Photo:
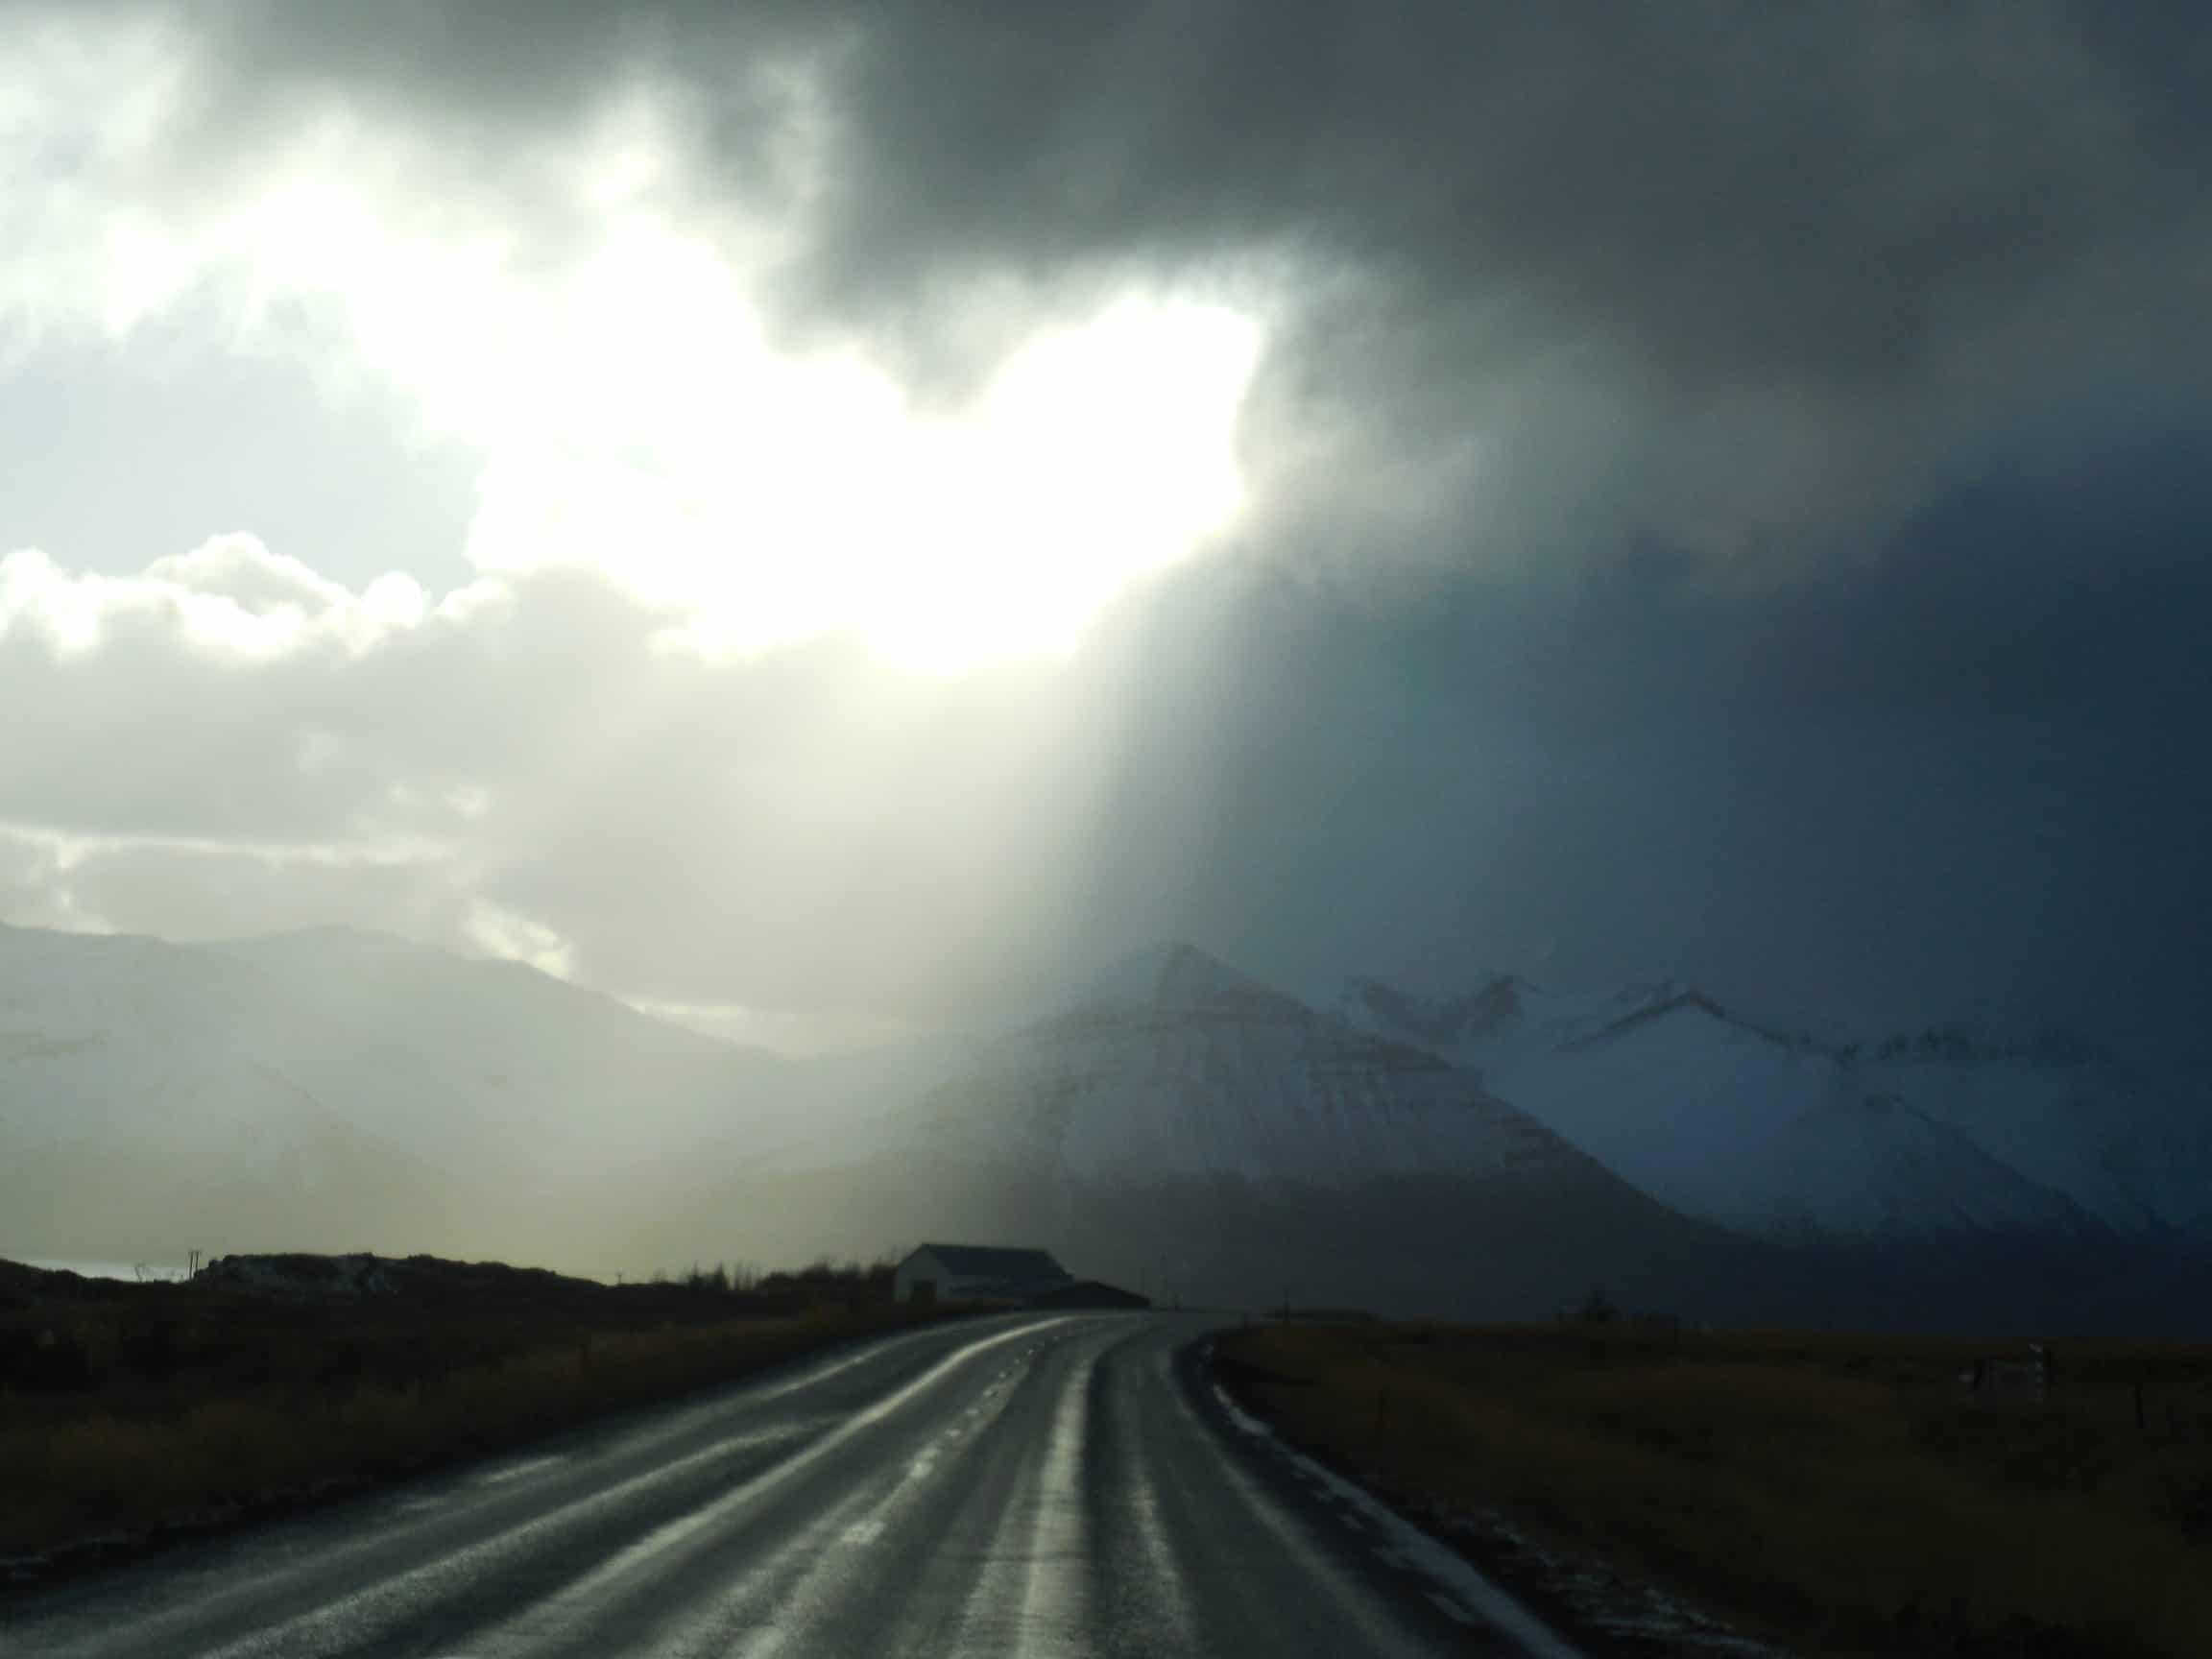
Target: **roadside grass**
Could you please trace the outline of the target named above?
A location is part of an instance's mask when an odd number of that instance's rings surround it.
[[[734,1380],[853,1338],[960,1313],[854,1298],[770,1315],[672,1291],[659,1298],[658,1322],[609,1327],[573,1312],[501,1318],[497,1310],[275,1309],[201,1299],[180,1286],[149,1314],[146,1298],[43,1310],[87,1358],[87,1385],[65,1392],[0,1393],[0,1557],[33,1556],[91,1539],[142,1536],[169,1527],[204,1525],[323,1493],[358,1488],[521,1445],[556,1431]],[[179,1333],[149,1345],[148,1331]]]
[[[2018,1356],[2019,1344],[1781,1333],[1693,1334],[1619,1325],[1507,1328],[1263,1326],[1227,1334],[1218,1344],[1224,1382],[1291,1439],[1404,1501],[1447,1511],[1499,1510],[1554,1547],[1591,1551],[1815,1652],[2197,1658],[2212,1653],[2212,1348],[2152,1343],[2057,1343],[2048,1404],[1974,1402],[1958,1380],[1979,1355]]]

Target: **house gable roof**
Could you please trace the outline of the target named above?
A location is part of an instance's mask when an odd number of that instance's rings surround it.
[[[981,1278],[1018,1282],[1069,1280],[1070,1276],[1046,1250],[1032,1248],[926,1243],[918,1246],[908,1260],[926,1253],[935,1258],[948,1271],[964,1278]]]

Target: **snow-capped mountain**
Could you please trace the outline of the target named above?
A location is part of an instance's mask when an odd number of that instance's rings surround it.
[[[463,958],[390,937],[333,927],[227,944],[182,946],[142,937],[87,937],[0,926],[0,1129],[38,1142],[145,1134],[153,1123],[218,1115],[268,1133],[302,1101],[455,1174],[529,1190],[708,1155],[743,1157],[874,1110],[885,1066],[861,1055],[816,1067],[700,1036],[515,963]]]
[[[721,1209],[784,1226],[809,1251],[831,1243],[805,1228],[858,1214],[889,1237],[1048,1238],[1094,1273],[1155,1292],[1234,1306],[1286,1300],[1449,1311],[1490,1317],[1546,1317],[1601,1282],[1638,1306],[1666,1306],[1698,1293],[1708,1310],[1752,1306],[1739,1239],[1671,1212],[1431,1052],[1357,1029],[1185,944],[1147,950],[1065,996],[1069,1005],[981,1045],[963,1067],[900,1115],[889,1141],[853,1147],[843,1167],[824,1154],[780,1180],[754,1174],[722,1194]]]
[[[2200,1227],[2212,1209],[2212,1144],[2201,1116],[2097,1046],[2051,1039],[2007,1046],[1948,1027],[1875,1041],[1780,1030],[1743,1018],[1696,991],[1664,982],[1599,998],[1558,995],[1513,974],[1497,974],[1458,998],[1424,998],[1374,981],[1355,981],[1341,1001],[1346,1018],[1363,1029],[1427,1045],[1643,1189],[1690,1214],[1754,1230],[1897,1234],[2109,1228],[2128,1235]]]
[[[317,1247],[521,1254],[591,1272],[723,1255],[764,1262],[886,1249],[924,1236],[1049,1237],[1109,1272],[1230,1301],[1290,1294],[1499,1316],[1543,1315],[1599,1283],[1637,1304],[1791,1318],[1813,1294],[1874,1319],[1936,1316],[1906,1258],[1835,1240],[1985,1239],[1917,1259],[1953,1262],[1985,1321],[1984,1260],[2036,1296],[2056,1260],[2099,1297],[2179,1239],[2212,1243],[2204,1122],[2096,1048],[2045,1043],[2007,1046],[1944,1030],[1876,1043],[1767,1029],[1679,986],[1575,999],[1501,976],[1454,1000],[1424,1000],[1369,982],[1325,1013],[1183,944],[1142,953],[998,1036],[802,1062],[701,1037],[530,970],[340,929],[200,947],[0,928],[0,1248],[110,1256],[138,1249]],[[1787,1250],[1750,1246],[1746,1232],[1787,1238]]]
[[[255,970],[144,938],[96,939],[0,928],[0,1214],[9,1244],[77,1245],[99,1253],[165,1252],[222,1239],[281,1240],[323,1226],[389,1229],[396,1237],[431,1230],[472,1205],[466,1185],[414,1157],[392,1140],[340,1117],[276,1066],[245,1011],[267,1009],[272,990]]]
[[[1131,957],[1083,995],[1077,1006],[986,1046],[969,1070],[939,1087],[917,1110],[916,1133],[935,1149],[1046,1167],[1078,1180],[1204,1177],[1336,1184],[1381,1175],[1475,1175],[1544,1181],[1596,1179],[1597,1167],[1545,1128],[1425,1050],[1361,1031],[1245,975],[1188,945],[1177,944]]]
[[[557,1189],[584,1179],[630,1176],[686,1166],[699,1156],[742,1157],[807,1128],[819,1079],[808,1070],[769,1051],[728,1044],[650,1018],[612,998],[509,961],[464,958],[390,937],[346,929],[317,929],[204,948],[262,972],[282,988],[284,1025],[255,1033],[271,1063],[352,1121],[374,1126],[446,1166],[517,1185]]]

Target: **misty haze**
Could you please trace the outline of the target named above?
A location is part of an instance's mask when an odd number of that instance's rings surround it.
[[[2212,1637],[2212,698],[2209,24],[2183,4],[1513,6],[1234,0],[1085,7],[468,0],[0,0],[0,1650],[139,1659],[196,1654],[1653,1652],[2201,1655]]]

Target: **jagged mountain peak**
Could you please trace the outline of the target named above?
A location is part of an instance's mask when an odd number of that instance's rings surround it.
[[[1588,1046],[1608,1042],[1639,1028],[1676,1016],[1699,1017],[1767,1036],[1777,1036],[1738,1018],[1716,999],[1695,988],[1665,982],[1655,986],[1639,988],[1619,998],[1599,1024],[1574,1039],[1571,1046]]]
[[[1526,1018],[1532,1000],[1543,996],[1541,988],[1516,973],[1495,972],[1479,975],[1472,989],[1460,995],[1431,996],[1411,993],[1375,977],[1354,977],[1347,986],[1342,999],[1345,1018],[1362,1029],[1385,1031],[1425,1047],[1445,1050],[1511,1031]]]
[[[1383,1037],[1421,1045],[1480,1077],[1486,1086],[1662,1200],[1722,1224],[1763,1227],[1789,1219],[1845,1229],[1951,1230],[1963,1214],[1992,1226],[2071,1226],[2079,1212],[2119,1228],[2186,1227],[2207,1212],[2203,1171],[2212,1166],[2212,1137],[2182,1102],[2093,1045],[2048,1036],[2008,1042],[1954,1022],[1880,1040],[1847,1028],[1771,1024],[1690,982],[1668,978],[1596,997],[1515,986],[1511,1018],[1467,1019],[1468,1009],[1506,1001],[1491,975],[1458,998],[1426,998],[1357,982],[1342,1003],[1347,1021]]]
[[[1503,1180],[1521,1190],[1618,1181],[1593,1162],[1427,1050],[1364,1031],[1269,986],[1186,942],[1169,942],[1134,953],[1087,985],[1066,1012],[1011,1032],[979,1052],[972,1070],[933,1090],[908,1133],[935,1154],[1089,1180],[1222,1179],[1344,1186],[1372,1178]]]
[[[1211,1012],[1304,1010],[1297,1000],[1186,941],[1167,941],[1145,948],[1119,960],[1103,974],[1084,985],[1066,1004],[1071,1013],[1097,1007],[1137,1007],[1157,1015],[1177,1016]]]
[[[1419,1008],[1434,1014],[1461,1011],[1505,1015],[1517,1012],[1525,998],[1541,993],[1541,987],[1517,972],[1490,971],[1475,975],[1470,989],[1460,994],[1430,995],[1409,992],[1387,981],[1370,976],[1355,976],[1349,983],[1349,994],[1357,998],[1389,1006]]]
[[[2114,1066],[2119,1059],[2106,1045],[2048,1025],[2011,1032],[1962,1022],[1951,1022],[1890,1035],[1869,1047],[1872,1057],[1878,1060],[1945,1064],[1964,1064],[2018,1062],[2063,1067]]]

